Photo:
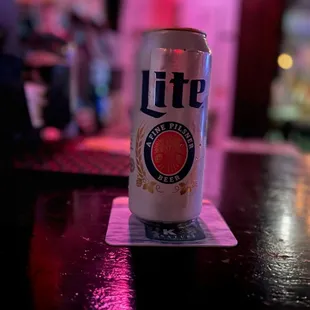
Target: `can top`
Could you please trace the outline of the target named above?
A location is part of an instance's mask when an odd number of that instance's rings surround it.
[[[193,28],[175,27],[171,27],[173,28],[157,28],[145,31],[144,34],[152,33],[152,32],[169,31],[184,31],[198,33],[204,35],[205,37],[207,36],[206,33],[200,30]]]

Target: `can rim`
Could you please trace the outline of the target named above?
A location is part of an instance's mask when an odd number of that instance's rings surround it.
[[[185,27],[170,27],[168,28],[156,28],[144,31],[144,34],[152,33],[152,32],[169,31],[184,31],[196,33],[202,34],[202,35],[206,36],[208,35],[204,32],[200,30],[195,28]]]

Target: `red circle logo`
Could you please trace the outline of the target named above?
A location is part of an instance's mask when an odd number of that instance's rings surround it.
[[[174,175],[180,172],[184,166],[186,162],[188,154],[188,149],[185,140],[182,135],[177,132],[173,131],[165,131],[158,135],[155,140],[152,146],[151,155],[152,160],[153,164],[158,171],[162,174],[169,176],[170,175]]]

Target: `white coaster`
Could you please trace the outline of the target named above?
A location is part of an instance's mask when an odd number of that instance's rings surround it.
[[[233,234],[220,214],[215,206],[207,200],[204,200],[201,214],[199,219],[179,224],[142,223],[138,218],[131,213],[128,207],[128,197],[116,197],[113,201],[106,237],[107,244],[115,246],[154,246],[171,247],[175,246],[180,247],[232,247],[237,245],[237,241]]]

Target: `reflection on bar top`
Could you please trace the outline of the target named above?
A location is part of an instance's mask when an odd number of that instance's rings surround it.
[[[124,155],[129,155],[130,153],[130,139],[128,138],[106,137],[93,137],[89,138],[85,138],[79,145],[78,148],[82,150],[99,151],[109,152],[110,153]]]

